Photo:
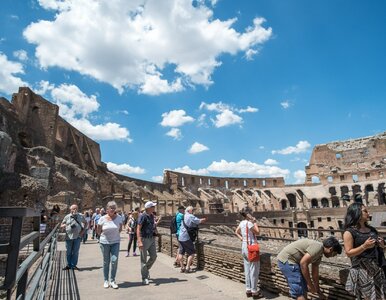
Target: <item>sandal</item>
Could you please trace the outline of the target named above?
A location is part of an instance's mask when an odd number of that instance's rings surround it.
[[[189,268],[188,267],[185,271],[185,273],[193,273],[193,270]]]
[[[180,271],[180,273],[185,273],[186,270],[185,267],[182,267]]]

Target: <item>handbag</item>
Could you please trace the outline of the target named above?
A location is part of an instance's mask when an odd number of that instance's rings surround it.
[[[246,235],[247,241],[248,257],[248,261],[251,262],[256,262],[260,260],[260,252],[259,254],[260,249],[259,245],[257,242],[257,240],[255,234],[252,232],[255,242],[255,244],[249,244],[248,226],[248,222],[246,225]]]
[[[190,227],[185,224],[184,219],[182,219],[183,224],[186,229],[190,239],[192,242],[196,242],[195,241],[198,235],[198,227]]]

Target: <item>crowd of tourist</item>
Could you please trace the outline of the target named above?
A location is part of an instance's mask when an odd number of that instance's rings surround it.
[[[129,214],[117,210],[117,205],[114,201],[110,201],[105,208],[96,208],[95,213],[91,209],[81,214],[75,204],[70,207],[70,213],[64,217],[61,226],[66,232],[67,265],[64,270],[77,269],[78,258],[81,241],[86,242],[89,235],[100,244],[103,262],[104,288],[118,288],[116,281],[121,236],[121,232],[125,227],[128,234],[128,240],[126,257],[130,256],[131,248],[133,256],[137,256],[137,246],[139,250],[142,284],[148,285],[150,277],[149,271],[155,262],[157,257],[155,238],[157,234],[157,225],[161,219],[155,212],[156,203],[150,201],[146,202],[142,211],[137,208]],[[378,235],[377,230],[368,224],[370,218],[367,208],[360,200],[356,199],[357,201],[348,206],[345,218],[343,241],[345,253],[351,260],[351,265],[345,289],[358,299],[374,300],[386,299],[386,262],[384,254],[385,248],[385,240]],[[329,258],[342,253],[342,246],[334,236],[330,236],[322,242],[315,240],[303,238],[293,242],[283,248],[277,256],[278,266],[287,281],[291,298],[299,300],[307,299],[307,292],[317,295],[321,299],[325,298],[319,286],[319,266],[323,256]],[[252,211],[247,207],[241,210],[240,214],[243,219],[238,225],[235,233],[242,243],[241,252],[244,268],[246,296],[255,299],[264,297],[258,285],[259,278],[260,262],[258,256],[251,260],[249,246],[258,244],[257,237],[260,233],[257,221],[252,215]],[[175,234],[179,243],[179,247],[174,264],[184,273],[191,273],[193,259],[196,252],[194,244],[199,224],[205,222],[207,218],[199,218],[194,215],[192,206],[184,207],[179,205],[177,214],[173,220]],[[55,216],[61,211],[56,208]],[[184,260],[185,254],[188,258],[185,264]]]

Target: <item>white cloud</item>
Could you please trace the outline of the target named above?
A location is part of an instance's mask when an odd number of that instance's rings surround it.
[[[272,159],[268,159],[263,163],[266,165],[278,165],[278,162],[276,160]]]
[[[20,59],[18,60],[24,61],[28,60],[28,55],[26,51],[24,50],[16,50],[18,51],[14,51],[13,54],[14,57]]]
[[[111,162],[107,162],[107,167],[109,170],[119,174],[143,174],[146,172],[145,169],[138,167],[133,167],[128,164],[116,164]]]
[[[55,85],[50,83],[50,82],[43,80],[41,80],[34,89],[33,89],[35,93],[43,96],[44,95],[48,92],[46,91],[50,91],[55,88]]]
[[[295,184],[300,184],[305,182],[306,175],[305,171],[301,170],[298,170],[294,172],[293,175],[296,180]]]
[[[159,176],[161,175],[157,176],[153,176],[152,179],[154,182],[162,183],[163,181],[163,176]]]
[[[287,177],[290,173],[290,171],[286,169],[282,169],[276,166],[260,165],[243,159],[237,162],[227,162],[226,160],[222,160],[218,162],[212,162],[210,166],[207,169],[208,171],[213,172],[224,174],[234,175],[238,176],[243,175],[255,176],[264,177]]]
[[[288,101],[290,100],[286,100],[280,103],[280,105],[281,105],[283,109],[287,109],[291,106],[293,105]]]
[[[168,136],[172,137],[176,140],[181,140],[182,138],[182,134],[180,129],[178,128],[172,128],[165,134]]]
[[[201,114],[197,119],[197,126],[202,127],[208,127],[208,124],[206,122],[206,114]]]
[[[204,145],[197,142],[194,142],[188,151],[188,153],[193,154],[199,153],[204,151],[208,151],[209,149],[208,147]]]
[[[163,119],[161,123],[160,124],[165,127],[178,127],[183,125],[186,123],[193,122],[195,118],[186,115],[186,112],[183,110],[173,110],[165,114],[164,112],[162,115]]]
[[[260,151],[261,150],[265,149],[265,147],[263,146],[259,146]]]
[[[212,74],[221,64],[220,57],[225,54],[235,55],[242,52],[248,60],[257,54],[259,49],[272,35],[272,29],[263,27],[264,18],[255,18],[252,24],[243,31],[238,31],[233,28],[238,19],[221,20],[214,17],[213,6],[218,1],[212,0],[212,7],[206,6],[207,1],[198,1],[194,6],[191,1],[169,0],[138,0],[134,1],[118,0],[113,1],[107,0],[94,1],[90,0],[75,1],[69,0],[39,0],[40,6],[48,10],[55,10],[52,19],[40,20],[30,24],[23,33],[28,42],[36,45],[35,54],[42,68],[57,67],[87,75],[112,85],[121,93],[127,88],[136,89],[141,93],[153,95],[180,91],[187,87],[198,85],[208,86],[212,84]]]
[[[209,173],[210,172],[206,169],[202,169],[194,170],[189,167],[190,166],[185,165],[185,166],[178,168],[174,169],[174,171],[188,174],[197,175],[208,175]]]
[[[95,95],[88,96],[81,91],[78,87],[74,85],[62,84],[58,86],[51,84],[47,81],[41,81],[36,91],[44,95],[49,91],[53,101],[59,106],[59,114],[73,126],[89,137],[96,140],[117,140],[131,142],[129,130],[116,123],[109,122],[102,124],[93,125],[90,121],[91,115],[99,110],[100,105]]]
[[[212,119],[212,121],[217,128],[228,126],[236,124],[241,124],[243,123],[243,119],[242,118],[231,111],[229,110],[225,110],[221,113],[216,115],[216,119]]]
[[[0,92],[3,92],[8,95],[17,92],[19,87],[29,85],[21,79],[14,75],[20,74],[24,74],[24,70],[22,64],[15,62],[9,61],[6,55],[0,52]]]
[[[221,102],[216,103],[212,103],[208,104],[209,103],[202,102],[199,107],[200,110],[205,109],[209,111],[213,111],[219,113],[216,114],[214,120],[212,117],[211,120],[217,129],[218,128],[238,124],[243,124],[243,119],[237,113],[254,113],[258,111],[258,109],[253,107],[248,106],[247,108],[243,109],[238,109],[231,106]]]
[[[293,154],[297,154],[306,152],[310,147],[311,146],[309,142],[307,141],[299,141],[297,145],[294,147],[295,146],[290,146],[286,148],[279,150],[274,150],[273,149],[272,154],[280,154],[284,155]]]

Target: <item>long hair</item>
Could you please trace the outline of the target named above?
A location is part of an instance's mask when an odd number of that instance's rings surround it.
[[[362,215],[362,207],[365,206],[361,203],[355,202],[357,203],[353,203],[348,206],[347,211],[345,216],[345,220],[344,227],[345,230],[351,227],[355,227],[358,225]]]

